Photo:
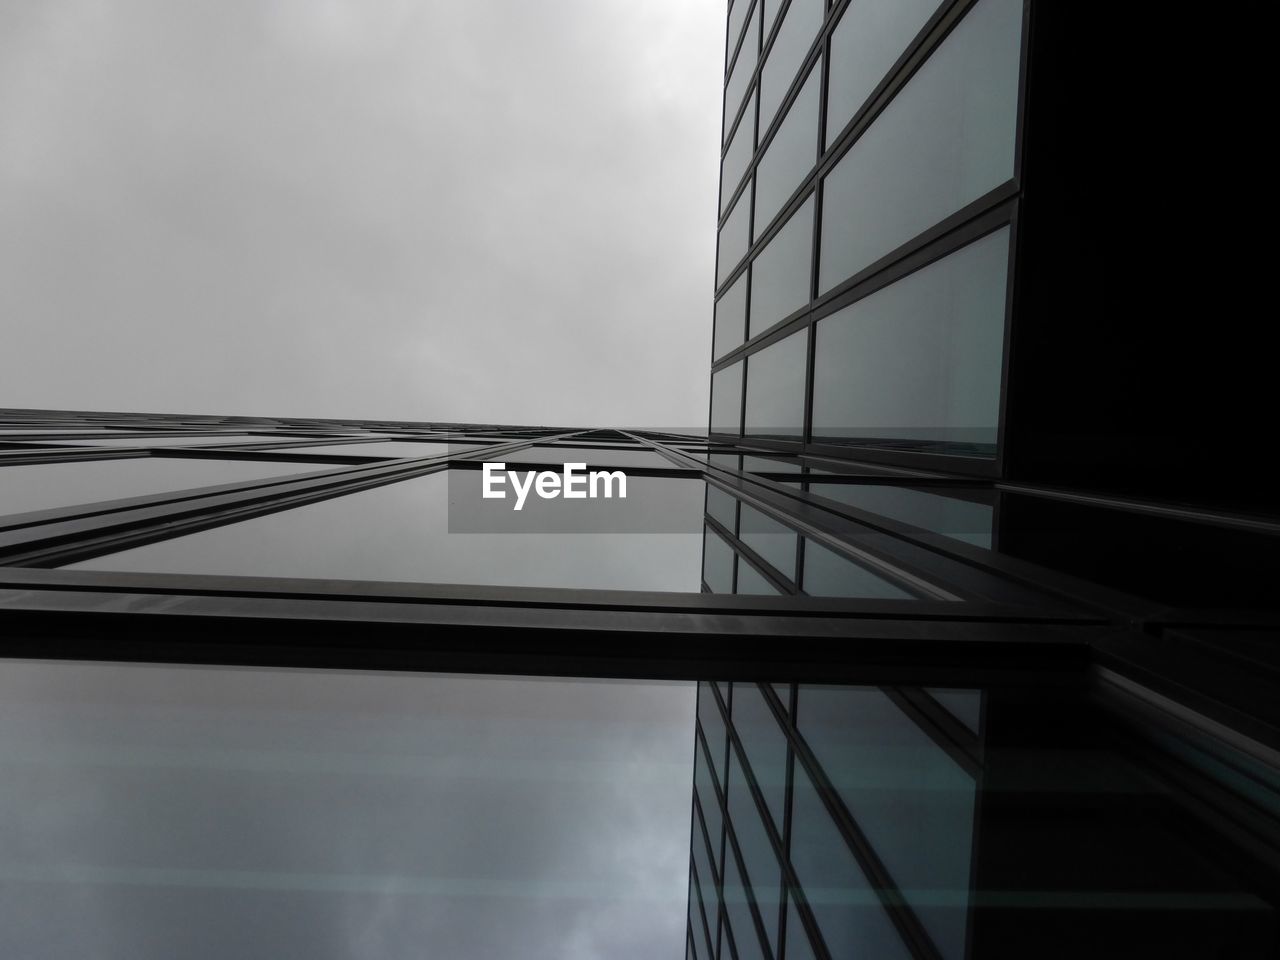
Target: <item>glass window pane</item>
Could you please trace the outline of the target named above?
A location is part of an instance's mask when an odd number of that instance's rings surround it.
[[[450,446],[446,443],[398,441],[328,445],[290,448],[286,450],[265,452],[275,452],[312,455],[335,454],[346,456],[378,456],[400,458],[417,458],[442,456],[450,453]]]
[[[732,213],[720,231],[717,258],[717,286],[723,283],[742,259],[749,247],[749,225],[750,192],[746,191],[739,198]]]
[[[743,272],[716,303],[714,317],[715,328],[714,334],[713,359],[717,360],[744,342],[747,283],[747,273]]]
[[[813,167],[817,154],[817,143],[820,63],[812,72],[757,166],[755,212],[756,236],[760,235]]]
[[[729,594],[733,592],[733,567],[735,556],[733,549],[717,534],[708,527],[704,531],[703,579],[712,592],[717,593]]]
[[[942,749],[879,689],[801,685],[797,710],[799,729],[843,801],[945,958],[964,958],[966,923],[974,819],[975,783]]]
[[[785,957],[789,960],[816,960],[816,955],[795,905],[794,900],[789,899],[787,909],[786,934],[785,938],[786,942]]]
[[[803,429],[807,330],[801,330],[751,355],[748,360],[745,434],[799,440]]]
[[[786,783],[787,741],[777,720],[757,686],[752,683],[735,683],[732,710],[732,720],[773,820],[778,835],[782,836]],[[789,696],[788,690],[783,695],[784,706]]]
[[[821,247],[820,292],[825,292],[957,210],[1013,177],[1013,168],[1022,12],[1022,0],[980,0],[841,160],[825,181]]]
[[[813,438],[850,440],[887,439],[952,442],[974,445],[973,452],[993,455],[998,421],[1004,326],[1009,229],[1003,228],[816,323],[813,417]]]
[[[927,693],[940,703],[952,716],[959,720],[975,734],[979,734],[982,703],[982,691],[970,689],[925,688]]]
[[[726,85],[724,105],[723,137],[727,137],[742,101],[748,84],[756,66],[758,53],[759,3],[749,19],[746,34]]]
[[[515,526],[527,514],[508,511],[515,532],[449,533],[450,494],[480,496],[479,471],[475,471],[474,484],[451,484],[443,471],[73,564],[75,569],[205,574],[610,589],[700,591],[703,483],[692,479],[629,476],[627,499],[583,501],[605,509],[594,516],[609,522],[611,507],[625,503],[624,510],[640,509],[655,530],[671,529],[687,515],[693,522],[689,533],[545,532]],[[539,504],[565,505],[559,499]]]
[[[279,478],[291,478],[325,471],[309,465],[237,460],[136,457],[127,459],[0,466],[0,516],[181,491],[192,488]]]
[[[726,66],[733,55],[747,15],[748,9],[751,5],[751,0],[735,0],[728,11],[727,34]]]
[[[754,595],[761,596],[778,595],[780,591],[752,566],[744,560],[739,559],[736,593],[740,595]]]
[[[741,507],[740,524],[740,539],[789,580],[795,580],[796,555],[799,536],[795,531],[775,519],[744,503]]]
[[[811,540],[806,539],[804,549],[804,567],[801,585],[804,593],[811,596],[890,599],[912,599],[910,593],[866,568],[842,556]]]
[[[722,714],[715,700],[709,684],[700,681],[698,693],[697,713],[712,761],[711,770],[717,783],[724,785],[725,755],[727,736]]]
[[[752,890],[771,948],[777,949],[781,878],[779,861],[762,822],[758,808],[745,781],[737,752],[730,750],[728,798],[729,820],[741,850],[747,881]]]
[[[732,934],[738,960],[764,960],[765,956],[756,927],[752,918],[746,891],[736,859],[727,849],[724,859],[725,873],[722,890],[725,916]]]
[[[873,957],[879,960],[910,960],[911,956],[832,819],[802,764],[797,763],[794,776],[792,825],[790,857],[802,889],[833,957]]]
[[[939,0],[859,0],[850,4],[831,35],[826,141],[830,144],[891,68],[939,5]]]
[[[785,317],[809,303],[811,288],[813,217],[814,202],[811,196],[794,214],[753,261],[752,269],[749,337],[754,337]]]
[[[766,129],[816,37],[825,15],[824,0],[792,0],[763,68],[761,82],[760,118],[762,131]]]
[[[848,504],[854,507],[990,549],[995,511],[992,505],[924,490],[919,490],[900,486],[811,482],[808,489],[816,495]]]
[[[654,450],[637,448],[623,449],[566,447],[551,445],[537,445],[494,458],[506,463],[531,463],[561,465],[568,463],[585,463],[590,467],[622,466],[670,469],[676,466]]]
[[[746,170],[754,153],[754,111],[749,103],[748,109],[732,138],[722,162],[721,177],[720,210],[724,212],[733,196],[734,191]]]
[[[59,440],[51,445],[55,447],[107,446],[117,448],[172,446],[200,446],[234,444],[253,442],[264,443],[269,442],[274,438],[232,434],[215,436],[205,435],[194,435],[177,437],[164,435],[119,437],[112,435],[104,435],[100,437]],[[298,438],[289,437],[284,439],[293,440]]]
[[[712,401],[710,430],[715,433],[737,435],[741,433],[742,372],[744,368],[744,362],[739,362],[712,374]]]
[[[736,534],[737,530],[736,516],[738,501],[735,497],[717,487],[708,484],[707,488],[706,507],[707,513],[716,519],[730,532]]]

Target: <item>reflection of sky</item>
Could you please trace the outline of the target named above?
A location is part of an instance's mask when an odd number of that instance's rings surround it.
[[[419,676],[249,669],[9,662],[0,671],[0,953],[9,957],[250,958],[431,958],[471,960],[677,957],[683,952],[694,690],[686,684]]]
[[[688,479],[628,477],[628,500],[544,501],[531,496],[528,510],[515,514],[508,501],[485,501],[506,532],[474,534],[449,532],[451,519],[478,516],[450,498],[478,495],[481,474],[475,470],[450,481],[442,472],[73,564],[74,569],[260,576],[698,592],[700,585],[703,482]],[[590,519],[614,520],[622,512],[623,522],[592,528]],[[581,531],[549,533],[549,529]]]

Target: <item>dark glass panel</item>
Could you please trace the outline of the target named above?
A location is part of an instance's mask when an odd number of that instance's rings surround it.
[[[782,523],[744,503],[741,507],[739,538],[788,579],[795,580],[795,571],[798,534]]]
[[[725,875],[723,885],[723,900],[726,919],[731,930],[738,960],[765,960],[765,955],[748,903],[748,896],[736,859],[730,850],[725,850]]]
[[[713,359],[718,359],[744,342],[747,286],[747,275],[745,271],[716,303],[714,313],[715,330],[714,334]]]
[[[994,517],[994,509],[992,505],[933,492],[900,486],[811,482],[808,489],[814,494],[850,505],[891,519],[898,520],[969,543],[986,548],[991,546]]]
[[[638,528],[648,518],[652,530],[675,529],[670,521],[688,518],[690,533],[633,533],[574,528],[574,532],[540,532],[534,511],[545,505],[566,509],[567,500],[537,500],[529,512],[502,512],[503,533],[449,533],[451,511],[461,517],[464,507],[450,501],[450,495],[480,497],[479,471],[475,471],[475,484],[450,484],[444,470],[439,472],[96,558],[72,566],[79,569],[205,574],[582,588],[699,591],[703,487],[700,480],[633,476],[627,478],[628,499],[581,501],[602,512],[589,514],[604,525],[616,521],[611,505],[622,504]],[[589,515],[569,510],[573,521]]]
[[[744,191],[736,203],[732,212],[720,230],[717,258],[717,286],[724,282],[746,253],[750,244],[749,227],[750,191]]]
[[[925,688],[927,693],[940,703],[952,716],[959,720],[974,734],[980,733],[980,726],[982,702],[982,694],[981,690],[932,688]]]
[[[752,566],[744,560],[739,559],[736,593],[740,595],[777,595],[780,591]]]
[[[708,527],[704,531],[703,580],[714,593],[729,594],[733,592],[733,579],[735,554],[732,548],[716,533]]]
[[[778,835],[782,835],[786,787],[787,741],[775,716],[755,683],[734,683],[734,699],[731,719],[745,750],[751,767],[771,815]],[[785,707],[789,698],[789,690],[783,686],[782,700]]]
[[[819,293],[823,293],[1013,176],[1022,11],[1022,0],[980,0],[825,178]]]
[[[999,415],[1009,231],[1003,228],[816,323],[813,420],[813,439],[900,439],[971,444],[993,456]]]
[[[737,530],[736,516],[738,500],[724,491],[708,484],[706,509],[708,514],[716,519],[730,532],[736,534]]]
[[[766,129],[792,82],[805,56],[811,47],[825,16],[823,0],[792,0],[762,70],[760,112],[762,129]]]
[[[829,145],[887,73],[939,5],[939,0],[858,0],[849,5],[831,36],[826,138]]]
[[[430,442],[389,441],[385,442],[328,445],[291,448],[283,452],[291,454],[333,454],[359,456],[380,456],[400,458],[414,458],[442,456],[450,452],[450,444]]]
[[[724,103],[723,136],[727,137],[732,124],[757,63],[758,49],[759,3],[749,19],[747,32],[727,82]]]
[[[834,552],[810,539],[806,539],[804,549],[804,566],[801,587],[804,593],[813,596],[889,599],[912,599],[912,594],[868,569]]]
[[[812,70],[808,79],[790,108],[786,117],[757,165],[754,221],[756,225],[755,236],[760,235],[812,168],[816,159],[821,67],[820,61]]]
[[[747,360],[748,366],[744,433],[749,434],[799,440],[803,430],[806,365],[807,330],[800,330],[751,355]]]
[[[794,900],[789,898],[787,908],[785,959],[790,960],[816,960],[816,955],[795,905]]]
[[[674,468],[674,464],[653,450],[640,448],[622,449],[568,447],[549,445],[539,445],[502,455],[493,459],[511,464],[516,463],[545,463],[555,465],[567,463],[586,463],[589,467],[620,466],[625,467]]]
[[[731,139],[725,155],[722,160],[721,175],[720,212],[724,212],[754,153],[755,147],[755,126],[753,105],[749,102],[747,111]]]
[[[794,778],[790,858],[802,889],[832,956],[838,958],[873,957],[877,960],[911,960],[911,956],[832,819],[807,773],[797,762]]]
[[[813,201],[811,197],[787,222],[753,261],[752,269],[749,337],[756,336],[777,322],[809,303],[811,291],[813,224]]]
[[[724,785],[724,770],[727,736],[722,714],[707,683],[699,682],[697,713],[712,761],[711,770],[717,783]]]
[[[738,362],[713,374],[711,388],[712,397],[710,430],[715,433],[738,435],[741,431],[742,409],[742,374],[744,367],[743,362]]]
[[[235,460],[136,457],[127,459],[0,466],[0,516],[172,492],[201,487],[278,478],[284,479],[318,472],[321,468],[308,465]]]
[[[729,781],[727,799],[729,819],[739,846],[748,883],[752,890],[771,949],[777,950],[781,879],[779,861],[760,817],[759,809],[749,791],[737,753],[731,747],[729,767]]]
[[[798,727],[844,803],[942,953],[946,958],[964,958],[976,788],[974,780],[883,692],[873,688],[860,689],[801,685],[797,709]]]

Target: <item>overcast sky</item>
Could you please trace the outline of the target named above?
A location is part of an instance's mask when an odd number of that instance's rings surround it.
[[[710,344],[724,2],[711,0],[4,0],[0,16],[0,406],[272,415],[688,427],[705,422]]]

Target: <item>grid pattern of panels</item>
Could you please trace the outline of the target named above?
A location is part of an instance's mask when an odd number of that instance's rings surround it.
[[[784,448],[802,443],[836,457],[869,450],[904,463],[918,453],[947,456],[961,472],[981,473],[997,453],[1013,231],[1019,203],[1018,146],[1024,5],[1020,0],[793,0],[737,0],[729,12],[710,430]]]
[[[700,682],[698,695],[688,951],[697,957],[775,960],[869,956],[880,958],[964,958],[966,951],[982,693],[978,690],[830,687],[783,684]]]

